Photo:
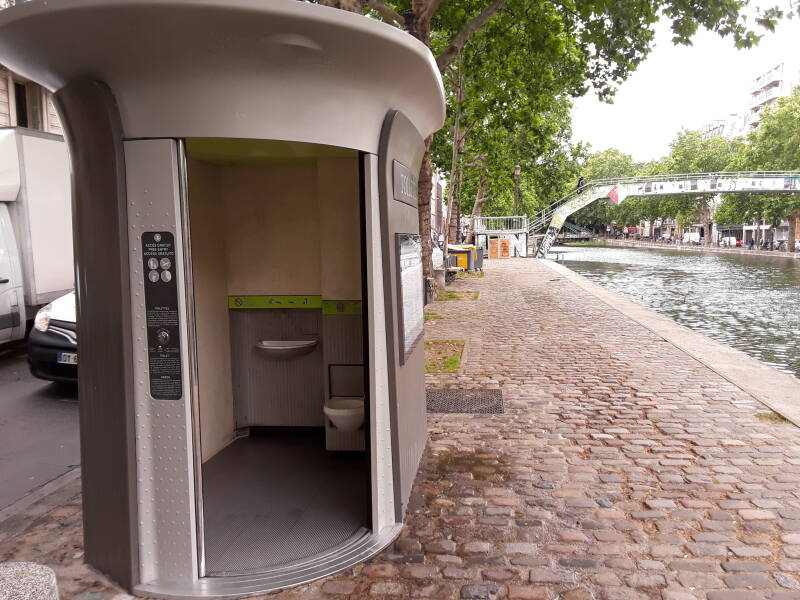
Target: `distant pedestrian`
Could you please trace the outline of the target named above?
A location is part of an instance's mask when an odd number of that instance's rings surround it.
[[[585,185],[585,178],[581,175],[578,180],[576,188],[576,192],[581,190]]]
[[[754,249],[755,243],[754,239],[750,239],[748,243],[748,248],[749,250],[753,250]]]

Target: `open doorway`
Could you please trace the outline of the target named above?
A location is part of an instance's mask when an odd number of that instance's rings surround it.
[[[202,491],[201,538],[202,574],[219,576],[263,573],[344,549],[369,533],[371,512],[367,429],[368,391],[364,336],[363,195],[358,151],[310,144],[236,139],[191,139],[186,141],[187,210],[191,247],[191,274],[195,331],[196,422],[199,483]]]

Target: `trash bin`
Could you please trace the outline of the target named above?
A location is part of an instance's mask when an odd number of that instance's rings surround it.
[[[456,266],[460,267],[466,271],[472,271],[474,268],[474,252],[472,248],[460,245],[457,246],[451,245],[448,249],[449,254],[456,257]]]
[[[481,246],[477,246],[476,248],[474,268],[477,270],[482,271],[484,256],[485,249]]]

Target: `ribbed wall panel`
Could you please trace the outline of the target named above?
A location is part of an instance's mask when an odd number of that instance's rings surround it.
[[[321,342],[311,354],[286,360],[270,358],[255,347],[259,340],[321,340],[322,327],[320,310],[312,309],[230,309],[231,349],[234,401],[236,408],[236,426],[324,426],[322,409],[324,401],[322,347]]]

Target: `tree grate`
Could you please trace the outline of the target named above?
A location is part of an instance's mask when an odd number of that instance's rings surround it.
[[[502,414],[504,410],[502,391],[498,389],[491,389],[480,388],[476,389],[426,389],[426,396],[427,411],[431,413],[466,413],[489,414]]]

